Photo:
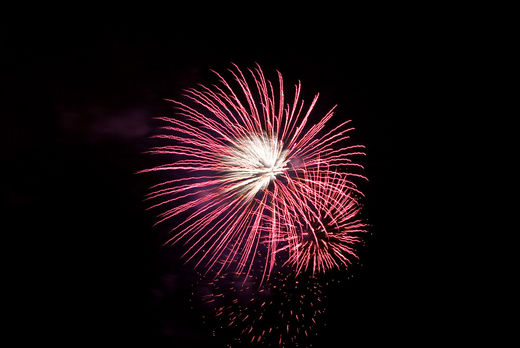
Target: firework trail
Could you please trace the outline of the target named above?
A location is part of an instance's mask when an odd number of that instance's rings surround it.
[[[173,237],[164,244],[183,242],[186,248],[183,256],[217,275],[232,265],[234,273],[249,275],[255,256],[261,249],[266,254],[262,279],[273,270],[278,252],[288,248],[290,253],[289,263],[294,264],[298,272],[311,267],[316,270],[349,263],[345,254],[352,254],[351,244],[357,240],[349,233],[363,226],[350,222],[357,211],[349,192],[359,192],[353,180],[363,175],[353,173],[354,169],[363,167],[352,160],[354,155],[364,155],[362,145],[348,145],[349,129],[347,121],[325,132],[325,125],[333,115],[335,106],[315,123],[311,124],[310,117],[318,99],[318,93],[308,104],[301,98],[301,82],[295,86],[292,98],[286,98],[282,75],[278,72],[278,86],[267,80],[259,66],[244,73],[236,65],[229,72],[233,78],[230,83],[215,71],[220,84],[207,87],[202,85],[185,91],[183,102],[169,100],[175,105],[176,117],[159,117],[164,124],[156,138],[166,143],[151,149],[150,154],[165,155],[166,163],[141,172],[168,171],[173,179],[155,185],[147,197],[152,203],[150,208],[162,208],[157,224],[175,218],[182,221],[173,228]],[[314,238],[305,239],[309,232]],[[329,220],[320,223],[321,217]]]

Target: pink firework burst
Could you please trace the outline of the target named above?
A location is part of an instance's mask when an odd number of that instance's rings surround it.
[[[279,224],[279,240],[287,243],[276,252],[288,249],[289,255],[285,263],[291,266],[295,270],[297,275],[303,271],[312,270],[312,274],[335,268],[339,269],[348,267],[354,259],[358,258],[354,247],[362,241],[361,235],[366,231],[366,224],[359,218],[360,206],[357,199],[353,195],[361,193],[357,189],[353,189],[346,173],[332,173],[328,170],[305,171],[302,177],[297,177],[292,181],[299,189],[293,190],[294,200],[292,205],[278,210],[283,210],[286,214]]]
[[[217,73],[219,84],[208,87],[203,85],[185,91],[183,102],[169,100],[175,105],[176,117],[159,117],[165,124],[154,138],[162,139],[167,144],[151,148],[151,154],[165,155],[166,163],[141,172],[171,172],[172,179],[155,185],[147,198],[153,202],[150,208],[162,208],[163,212],[159,214],[158,223],[175,218],[182,221],[173,228],[173,236],[165,244],[183,242],[187,248],[184,255],[188,261],[195,260],[195,266],[201,266],[218,274],[232,265],[235,272],[249,274],[255,256],[261,248],[265,248],[264,275],[270,273],[275,263],[276,251],[294,243],[294,238],[285,238],[288,218],[295,222],[295,212],[308,213],[308,209],[301,209],[317,194],[330,195],[323,204],[340,204],[350,203],[336,196],[336,190],[358,190],[350,178],[362,175],[352,173],[351,169],[362,167],[351,160],[353,156],[363,154],[361,145],[348,145],[349,120],[328,131],[323,130],[333,114],[335,106],[315,123],[311,124],[310,117],[318,99],[318,93],[308,104],[301,98],[301,82],[295,86],[293,96],[290,100],[286,97],[282,75],[278,72],[278,86],[267,80],[259,66],[244,73],[235,65],[229,72],[233,78],[230,83]],[[339,183],[337,171],[346,171]],[[324,186],[311,182],[309,178],[322,181]],[[344,214],[347,208],[339,206],[335,209]],[[322,189],[339,184],[337,189]],[[298,258],[308,255],[298,252]],[[294,252],[299,248],[291,247]]]

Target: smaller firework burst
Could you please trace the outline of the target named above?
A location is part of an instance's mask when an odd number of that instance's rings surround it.
[[[298,210],[287,213],[285,221],[279,228],[283,232],[277,242],[283,246],[278,249],[277,253],[287,250],[289,254],[286,264],[290,265],[299,274],[305,271],[312,270],[312,274],[332,269],[348,268],[353,259],[358,259],[355,246],[362,242],[361,234],[365,232],[366,224],[359,218],[360,204],[355,196],[358,191],[348,179],[349,173],[335,173],[331,175],[323,176],[322,172],[329,172],[326,170],[308,171],[301,177],[294,180],[294,184],[301,187],[294,198],[294,202],[298,202]]]

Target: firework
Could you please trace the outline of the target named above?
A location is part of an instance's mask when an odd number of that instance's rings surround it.
[[[350,230],[350,195],[339,192],[359,192],[352,179],[363,175],[353,173],[354,168],[363,168],[352,160],[353,156],[363,154],[362,145],[349,145],[347,141],[351,129],[346,121],[325,132],[325,125],[333,115],[335,106],[315,123],[311,123],[311,114],[318,99],[318,93],[307,105],[301,97],[301,82],[295,85],[293,98],[286,97],[282,75],[278,72],[278,86],[267,80],[259,66],[244,73],[235,65],[229,72],[233,78],[231,83],[215,72],[220,83],[210,87],[202,86],[184,91],[184,101],[169,100],[175,105],[176,117],[159,117],[165,125],[155,137],[165,143],[155,147],[149,152],[167,157],[166,163],[141,172],[168,171],[173,178],[154,186],[147,199],[153,202],[150,208],[161,208],[158,223],[173,219],[180,222],[173,229],[171,238],[164,244],[184,242],[186,261],[194,260],[196,267],[201,266],[218,274],[232,266],[235,273],[249,275],[256,254],[261,250],[266,255],[263,274],[269,276],[275,263],[278,251],[290,246],[291,260],[300,271],[310,265],[311,252],[326,250],[303,241],[304,232],[289,228],[289,224],[304,219],[311,219],[305,225],[311,229],[320,217],[329,217],[338,212],[341,218],[330,218],[340,231],[330,234],[330,226],[323,227],[329,241],[332,234],[338,243],[329,242],[334,259],[348,253],[352,237],[344,232]],[[321,255],[312,267],[321,269],[335,262]],[[339,181],[337,170],[341,168],[346,171]],[[313,198],[317,195],[326,195],[325,199],[319,202]],[[305,206],[311,202],[319,210]],[[298,211],[303,217],[295,218]]]
[[[293,180],[294,184],[302,186],[300,190],[294,190],[295,199],[292,206],[284,209],[285,213],[284,219],[280,221],[278,238],[288,243],[276,252],[288,251],[288,257],[286,263],[292,266],[297,275],[304,271],[311,269],[313,275],[317,272],[324,272],[333,268],[347,268],[357,256],[355,246],[362,241],[361,235],[365,232],[366,225],[358,216],[360,209],[359,201],[354,196],[357,192],[351,189],[345,174],[337,173],[327,176],[328,170],[304,172],[303,178],[298,177]]]

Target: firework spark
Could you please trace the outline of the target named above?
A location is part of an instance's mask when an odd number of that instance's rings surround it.
[[[301,240],[303,232],[286,233],[290,222],[297,222],[295,215],[297,211],[309,216],[306,226],[312,228],[318,218],[338,213],[342,216],[331,220],[341,231],[349,231],[350,201],[340,191],[359,192],[352,180],[363,175],[354,174],[352,169],[363,168],[352,160],[353,155],[364,155],[361,144],[348,146],[349,120],[324,133],[325,125],[333,115],[335,106],[315,123],[311,124],[310,117],[318,99],[318,93],[308,105],[301,99],[301,82],[295,86],[293,99],[287,101],[282,75],[278,72],[278,84],[277,88],[267,79],[259,66],[247,70],[249,78],[236,65],[229,70],[234,82],[228,82],[217,72],[220,84],[211,87],[202,86],[186,90],[183,102],[171,100],[177,110],[176,117],[159,117],[166,124],[155,137],[168,143],[153,148],[150,152],[168,157],[167,163],[141,172],[169,171],[173,179],[155,185],[147,198],[153,202],[150,208],[163,208],[157,223],[172,219],[181,220],[174,228],[172,238],[165,244],[183,241],[186,246],[185,256],[187,261],[195,259],[195,266],[201,266],[218,274],[233,265],[234,272],[247,275],[251,270],[255,256],[261,248],[265,248],[264,276],[272,271],[278,251],[289,245],[293,251],[291,260],[300,270],[310,264],[311,252],[326,250],[321,247],[317,249]],[[348,245],[352,238],[339,232],[332,235],[340,242],[328,242],[335,257],[350,252]],[[335,262],[321,256],[320,261],[312,266],[318,269]],[[312,210],[304,205],[310,202],[319,208],[330,206],[324,210]],[[319,203],[312,198],[317,195],[326,195],[325,200]],[[337,171],[340,167],[346,171],[339,183]],[[330,241],[330,226],[324,226],[325,233]]]
[[[206,278],[201,276],[198,283],[193,287],[192,302],[197,303],[202,311],[207,311],[210,324],[216,335],[223,339],[228,339],[231,344],[243,345],[260,344],[264,346],[296,346],[304,342],[308,342],[314,338],[323,324],[323,317],[326,311],[325,304],[326,295],[324,282],[310,274],[306,276],[296,278],[278,270],[272,273],[269,280],[260,285],[261,276],[249,275],[245,283],[238,276],[231,274],[223,274],[216,278]]]

